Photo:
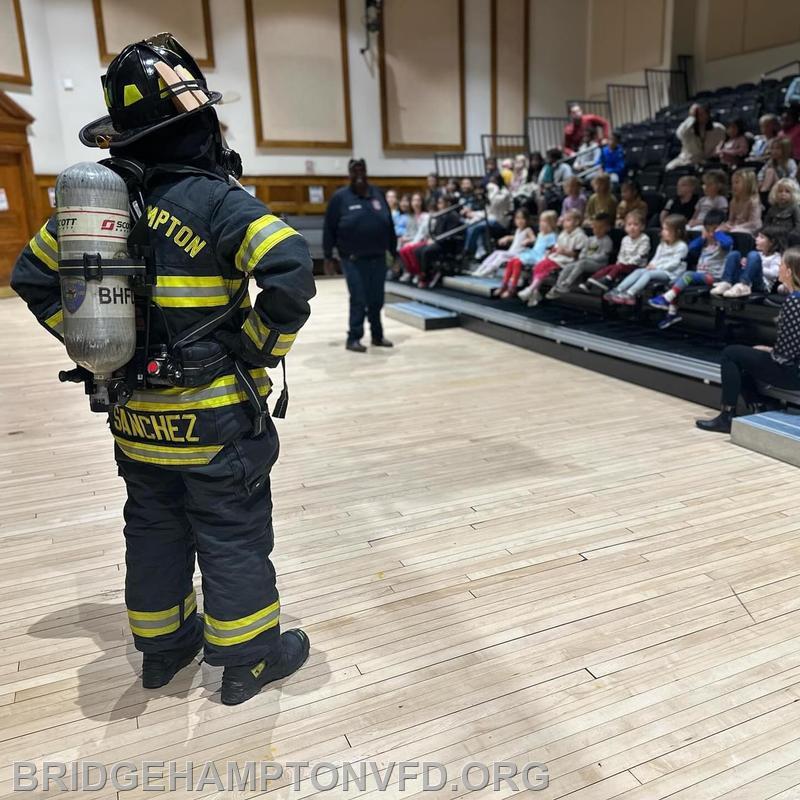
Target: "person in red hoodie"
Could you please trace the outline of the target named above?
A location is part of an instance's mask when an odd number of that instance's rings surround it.
[[[799,111],[798,107],[793,105],[784,111],[781,119],[783,136],[790,140],[792,148],[792,158],[796,160],[800,159],[800,122],[798,122]]]
[[[602,129],[602,141],[608,140],[609,134],[609,121],[602,117],[592,114],[584,114],[580,105],[575,104],[570,107],[570,122],[564,127],[564,150],[567,155],[577,152],[582,142],[583,136],[587,128]]]

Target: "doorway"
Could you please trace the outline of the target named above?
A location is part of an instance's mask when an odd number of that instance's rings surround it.
[[[33,235],[36,217],[35,206],[35,183],[27,135],[27,127],[34,119],[7,95],[0,90],[0,292],[4,292],[2,287],[8,287],[12,268],[21,250]]]

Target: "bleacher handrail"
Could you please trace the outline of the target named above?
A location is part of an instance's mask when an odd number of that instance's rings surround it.
[[[778,72],[779,73],[792,68],[794,71],[786,74],[791,74],[800,73],[800,60],[793,60],[765,72],[761,75],[761,79],[775,78]],[[787,77],[787,75],[783,75],[780,77]]]
[[[609,83],[607,87],[608,98],[611,111],[611,120],[614,127],[618,128],[626,124],[643,122],[651,117],[653,112],[650,106],[650,93],[646,85],[624,84],[617,84]]]
[[[569,117],[549,116],[529,116],[526,121],[526,127],[529,152],[540,152],[544,154],[549,149],[556,148],[563,149],[564,128],[569,122]]]
[[[527,154],[528,141],[525,134],[482,134],[481,138],[483,154],[485,159],[492,158],[501,158],[514,157],[519,154]]]

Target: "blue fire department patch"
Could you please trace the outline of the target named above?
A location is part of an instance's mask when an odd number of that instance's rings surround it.
[[[86,295],[86,282],[80,279],[70,279],[66,278],[62,280],[62,292],[64,307],[70,314],[74,314],[81,307]]]

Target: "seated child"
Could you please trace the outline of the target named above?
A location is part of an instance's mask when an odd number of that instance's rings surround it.
[[[693,217],[689,221],[686,227],[690,230],[702,230],[706,214],[713,209],[728,213],[728,203],[725,193],[727,189],[727,179],[724,172],[720,170],[710,170],[704,173],[702,181],[703,189],[703,196],[698,200]]]
[[[774,138],[770,144],[769,151],[769,158],[758,172],[759,190],[762,193],[770,192],[776,182],[783,178],[795,178],[797,174],[797,164],[792,157],[792,145],[790,140],[785,138]]]
[[[612,219],[616,219],[617,202],[611,191],[611,180],[609,174],[603,173],[596,176],[592,181],[592,187],[594,192],[589,199],[586,209],[586,215],[590,220],[601,213],[608,214]]]
[[[639,185],[633,180],[626,180],[621,187],[621,200],[617,207],[615,226],[623,229],[628,212],[639,211],[646,221],[648,214],[648,208],[647,204],[642,197]]]
[[[547,256],[534,265],[531,285],[517,296],[531,307],[538,305],[541,300],[540,286],[547,276],[553,272],[560,270],[576,261],[587,241],[587,237],[581,227],[581,218],[577,211],[569,211],[565,216],[563,230],[559,235],[554,250]]]
[[[626,235],[622,241],[616,264],[605,266],[593,273],[587,281],[579,286],[582,291],[590,292],[592,287],[599,289],[603,292],[607,292],[615,283],[635,270],[647,264],[651,246],[650,238],[644,233],[645,225],[645,219],[639,211],[631,211],[626,215],[625,222]]]
[[[727,256],[722,277],[711,290],[712,295],[728,298],[739,298],[749,296],[753,290],[760,291],[770,291],[777,280],[782,254],[786,247],[784,233],[781,228],[763,227],[756,236],[756,249],[743,257],[739,251],[733,250]]]
[[[785,235],[800,228],[800,188],[795,180],[788,178],[782,178],[773,185],[769,195],[769,207],[764,218],[764,227],[779,227]]]
[[[413,278],[418,277],[420,272],[420,267],[417,255],[418,250],[429,242],[429,234],[430,212],[437,210],[432,207],[428,213],[424,209],[424,200],[421,193],[415,192],[411,197],[409,213],[404,234],[398,241],[398,255],[403,267],[403,273],[400,280],[406,283],[411,282]],[[443,207],[441,201],[444,195],[440,195],[435,202],[437,208]]]
[[[534,238],[532,246],[523,249],[507,261],[502,284],[494,296],[504,299],[515,295],[523,266],[531,266],[543,259],[546,255],[556,244],[557,216],[554,211],[544,211],[539,218],[539,233]]]
[[[614,183],[618,183],[623,179],[625,172],[625,157],[624,150],[621,144],[620,138],[618,132],[612,132],[608,144],[602,147],[597,155],[596,164],[602,171],[610,176],[610,180]]]
[[[731,185],[731,196],[728,219],[721,227],[723,231],[748,233],[754,235],[760,228],[762,224],[762,209],[755,170],[740,169],[733,173]]]
[[[530,217],[528,211],[524,208],[520,208],[515,213],[514,218],[515,232],[500,238],[497,243],[501,247],[507,247],[507,249],[497,249],[487,256],[480,265],[472,274],[478,277],[490,277],[509,260],[534,243],[535,235],[530,225]]]
[[[680,177],[676,185],[676,197],[670,198],[661,212],[659,221],[663,224],[666,217],[672,214],[682,215],[685,219],[689,220],[693,218],[700,193],[700,181],[694,176],[687,175]]]
[[[689,247],[689,252],[700,251],[696,269],[684,273],[667,292],[652,298],[647,302],[652,308],[668,312],[666,316],[658,325],[659,329],[663,330],[681,321],[675,301],[682,291],[692,285],[711,286],[722,277],[727,256],[733,244],[732,238],[720,229],[726,218],[723,212],[715,209],[708,212],[705,217],[702,236],[693,240]]]
[[[565,182],[564,186],[566,194],[562,203],[561,214],[559,220],[559,224],[563,224],[563,220],[566,213],[571,210],[575,210],[579,212],[582,218],[585,214],[587,199],[583,192],[581,182],[579,178],[572,176]]]
[[[607,265],[613,248],[613,242],[609,236],[612,220],[607,214],[599,214],[591,222],[593,233],[588,239],[581,251],[578,260],[563,267],[559,275],[556,283],[548,293],[546,299],[553,300],[570,291],[584,274],[597,271],[598,267]]]
[[[745,134],[745,126],[741,118],[729,121],[726,127],[726,137],[724,141],[720,142],[716,149],[716,154],[722,163],[730,167],[734,167],[741,163],[747,155],[749,151],[749,144]]]
[[[604,300],[626,305],[635,305],[637,298],[651,282],[671,282],[683,272],[688,252],[688,248],[685,239],[685,218],[679,215],[670,215],[663,221],[661,229],[661,240],[651,261],[644,267],[637,268],[626,277],[614,291],[606,294]]]

